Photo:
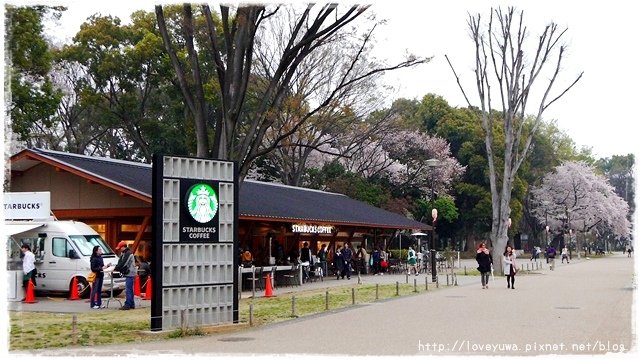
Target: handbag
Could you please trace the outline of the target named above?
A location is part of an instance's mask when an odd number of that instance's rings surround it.
[[[87,280],[89,283],[93,283],[95,281],[96,277],[97,274],[94,272],[90,272],[88,276],[87,275]]]

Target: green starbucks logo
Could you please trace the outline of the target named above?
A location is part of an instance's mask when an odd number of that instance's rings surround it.
[[[218,202],[216,194],[213,188],[209,185],[200,183],[193,186],[189,189],[188,194],[187,207],[190,214],[194,220],[200,223],[207,223],[211,221],[217,213],[218,207]]]

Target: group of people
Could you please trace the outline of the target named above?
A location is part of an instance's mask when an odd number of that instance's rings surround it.
[[[478,268],[477,268],[481,275],[481,283],[483,289],[488,289],[489,285],[489,277],[493,270],[493,258],[489,249],[487,248],[485,243],[481,243],[478,248],[476,254],[476,260],[478,264]],[[503,271],[507,281],[507,288],[515,289],[515,277],[518,271],[514,249],[509,245],[507,245],[502,255],[502,261]]]
[[[124,305],[119,309],[124,310],[135,309],[134,296],[134,283],[135,277],[138,273],[138,267],[147,272],[147,276],[150,272],[150,268],[148,264],[137,260],[125,241],[120,241],[116,247],[116,251],[120,251],[120,257],[118,262],[115,266],[114,271],[118,271],[125,275],[125,300]],[[91,271],[96,274],[94,282],[92,283],[90,295],[90,308],[95,309],[105,308],[102,304],[102,290],[104,278],[104,270],[112,266],[111,262],[105,265],[102,257],[103,251],[101,247],[96,245],[92,250],[92,254],[90,258],[91,267]]]
[[[485,243],[481,243],[478,248],[476,254],[476,260],[478,264],[477,270],[480,272],[482,288],[487,290],[489,281],[489,276],[493,269],[493,259],[491,253]],[[507,280],[507,288],[514,289],[515,277],[518,271],[514,249],[508,244],[503,253],[502,258],[503,272]],[[545,249],[545,256],[550,266],[550,270],[555,270],[555,263],[556,251],[554,247],[550,245]],[[566,260],[569,264],[570,258],[568,249],[565,245],[561,251],[562,264]],[[540,247],[535,247],[532,251],[532,255],[531,260],[536,259],[540,251]]]

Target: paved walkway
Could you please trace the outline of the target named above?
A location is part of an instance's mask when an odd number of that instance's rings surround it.
[[[635,323],[632,304],[635,287],[633,260],[621,255],[615,255],[600,259],[574,261],[570,264],[558,264],[555,271],[544,270],[517,278],[514,290],[506,289],[504,277],[494,279],[488,290],[481,289],[478,277],[468,277],[460,286],[382,302],[334,311],[234,333],[179,339],[169,341],[84,348],[49,349],[42,351],[49,355],[72,355],[76,356],[142,354],[216,354],[220,355],[289,354],[310,353],[324,355],[523,355],[558,354],[602,354],[635,349],[636,341],[633,331]]]

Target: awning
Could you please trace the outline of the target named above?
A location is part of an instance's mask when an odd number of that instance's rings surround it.
[[[3,232],[5,236],[10,236],[31,230],[42,226],[42,224],[7,224],[5,223],[3,227]]]

